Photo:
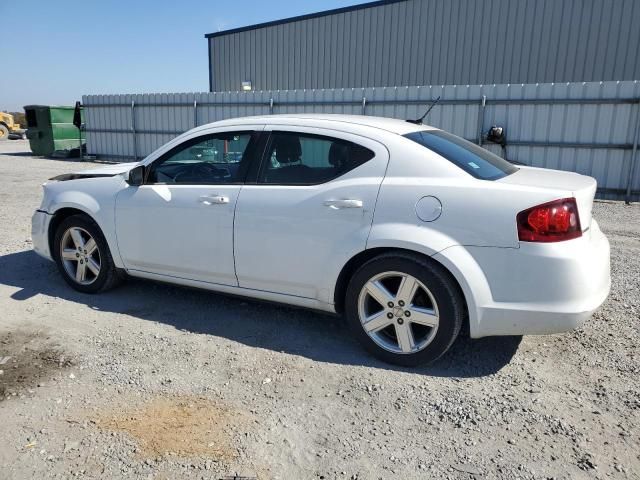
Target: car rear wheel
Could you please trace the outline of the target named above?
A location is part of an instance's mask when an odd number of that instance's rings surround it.
[[[433,262],[410,254],[395,253],[379,256],[369,261],[356,271],[348,286],[345,305],[347,318],[350,328],[358,340],[375,356],[386,362],[406,366],[415,366],[432,362],[445,353],[455,340],[461,328],[465,313],[464,301],[456,283],[445,269]]]
[[[123,279],[115,266],[106,241],[98,225],[86,215],[73,215],[62,221],[55,232],[53,251],[54,258],[65,281],[76,290],[86,293],[95,293],[113,288]]]

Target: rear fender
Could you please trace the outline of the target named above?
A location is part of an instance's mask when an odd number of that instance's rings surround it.
[[[438,252],[446,248],[457,244],[451,237],[439,231],[432,228],[427,224],[417,225],[408,225],[405,223],[374,223],[368,237],[366,249],[379,248],[400,248],[415,251],[425,255],[432,256]]]
[[[489,284],[482,270],[476,261],[470,253],[464,246],[456,245],[445,249],[435,254],[432,258],[444,266],[454,277],[460,286],[463,292],[467,306],[469,318],[469,333],[472,338],[479,338],[480,324],[482,320],[482,306],[492,303],[492,296]]]
[[[481,311],[480,306],[491,301],[491,292],[485,276],[478,264],[465,247],[458,244],[450,237],[426,225],[386,224],[374,224],[366,248],[399,248],[417,252],[431,257],[445,267],[453,276],[461,287],[468,308],[470,333],[473,338],[478,335]]]

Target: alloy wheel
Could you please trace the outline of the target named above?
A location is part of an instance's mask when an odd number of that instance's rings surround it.
[[[99,249],[95,240],[86,230],[79,227],[71,227],[65,231],[60,244],[60,256],[66,273],[79,284],[84,285],[89,285],[96,281],[100,273],[101,265],[101,259]]]
[[[401,354],[412,354],[422,350],[433,341],[439,326],[439,316],[438,307],[433,295],[423,283],[409,274],[398,272],[383,272],[369,279],[362,288],[358,300],[358,315],[364,331],[378,345],[389,352]]]

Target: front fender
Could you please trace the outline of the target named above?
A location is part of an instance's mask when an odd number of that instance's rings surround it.
[[[57,193],[51,200],[51,208],[46,210],[53,215],[58,211],[65,208],[73,208],[82,211],[93,218],[100,225],[98,218],[101,209],[100,205],[95,198],[84,192],[70,191]]]
[[[114,200],[117,189],[111,182],[106,182],[102,179],[92,179],[88,180],[78,180],[49,184],[45,184],[45,190],[50,189],[44,194],[47,201],[44,209],[52,216],[64,209],[70,208],[81,211],[93,219],[101,230],[107,242],[115,265],[119,268],[124,268],[117,246],[117,240],[115,232],[115,217]],[[75,182],[95,182],[93,191],[74,189],[67,189],[69,184]]]

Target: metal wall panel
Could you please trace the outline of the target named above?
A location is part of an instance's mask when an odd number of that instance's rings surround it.
[[[240,91],[242,81],[251,81],[255,90],[278,90],[435,84],[446,85],[596,81],[640,79],[640,0],[405,0],[354,9],[338,13],[213,34],[208,39],[210,46],[211,91]]]
[[[493,125],[501,125],[507,130],[507,158],[529,165],[573,171],[593,176],[598,180],[601,198],[623,199],[629,184],[636,200],[640,198],[640,152],[636,152],[633,180],[629,183],[635,145],[640,141],[640,81],[608,82],[545,84],[397,87],[243,92],[122,95],[90,95],[82,98],[86,110],[87,142],[88,153],[107,159],[124,160],[140,159],[181,133],[196,126],[228,118],[255,115],[302,113],[332,113],[372,115],[404,119],[421,117],[430,101],[440,96],[442,102],[434,107],[426,122],[476,142]],[[483,143],[485,147],[500,154],[500,147]]]

